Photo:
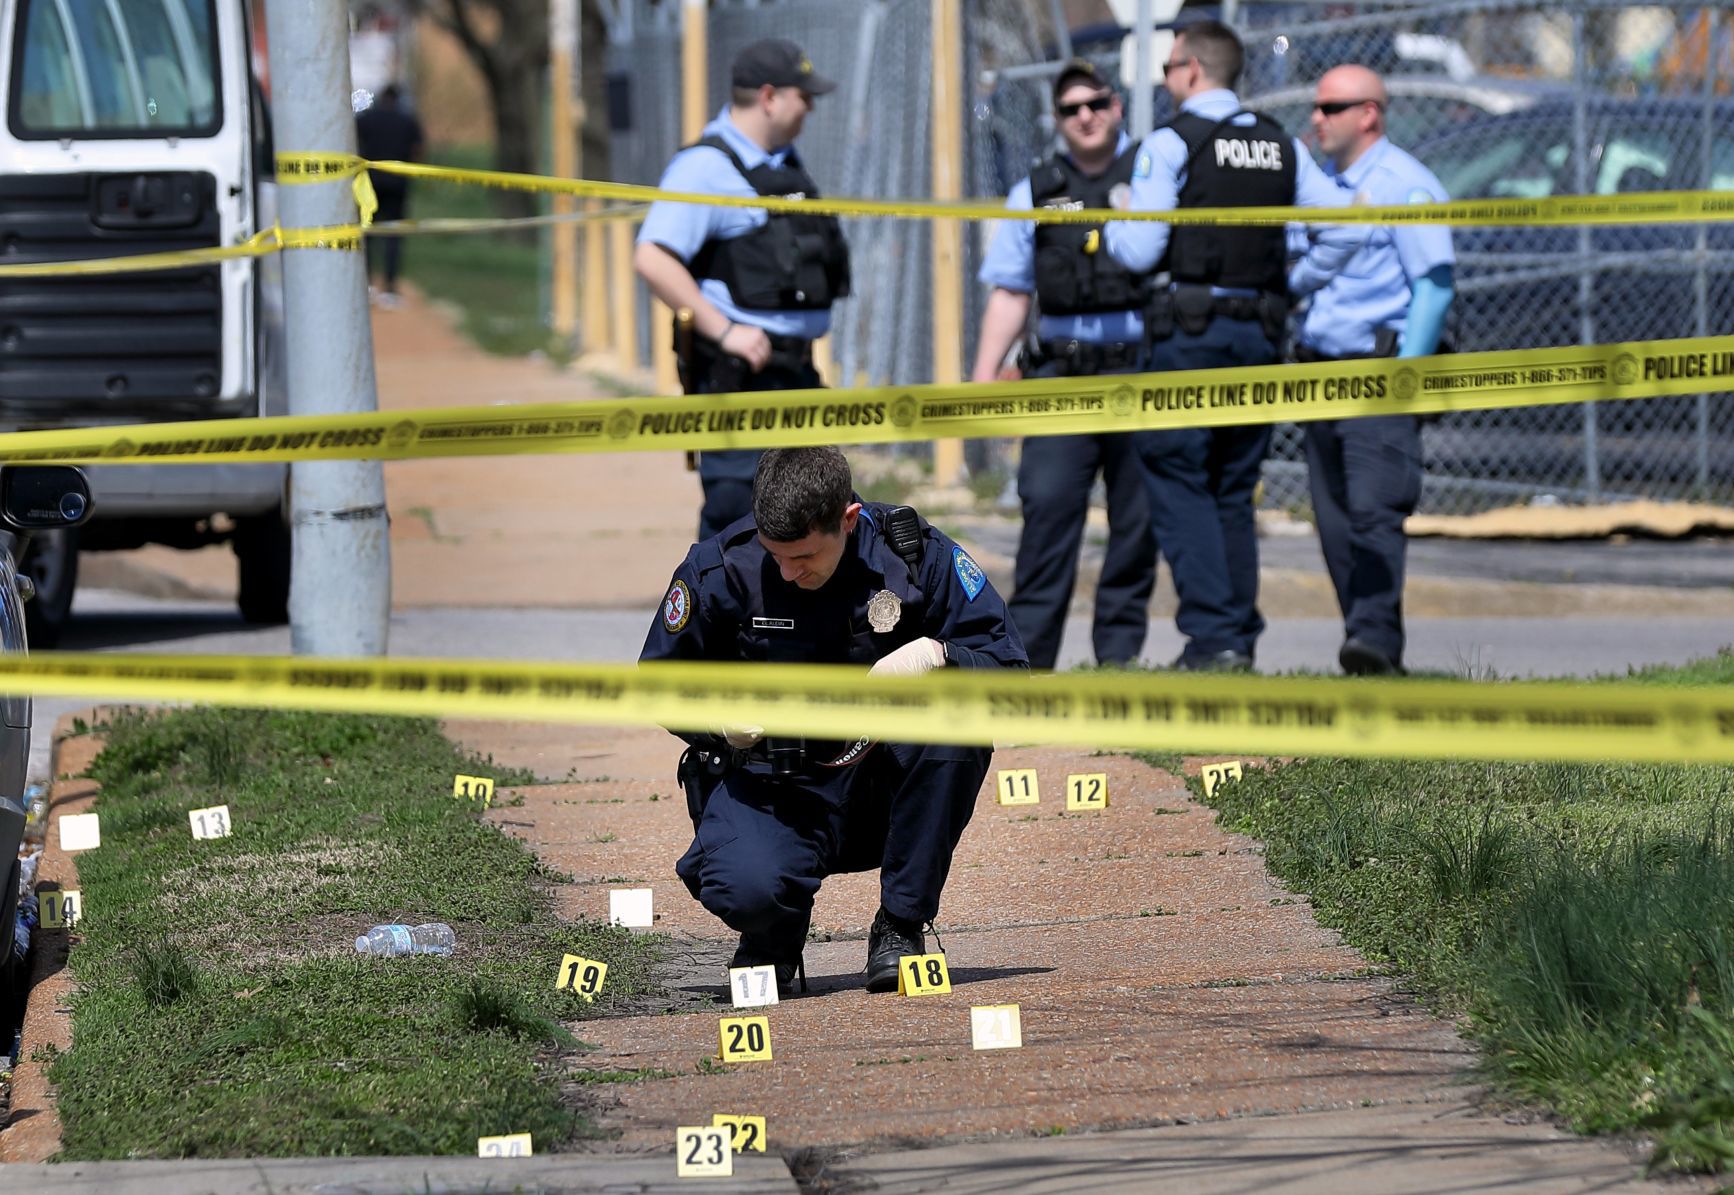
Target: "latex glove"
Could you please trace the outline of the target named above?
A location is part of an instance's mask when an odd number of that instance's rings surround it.
[[[874,664],[869,675],[919,675],[945,665],[944,645],[934,639],[923,636],[894,650]]]
[[[731,748],[742,750],[750,749],[764,737],[764,728],[759,726],[725,725],[718,729],[720,734]]]

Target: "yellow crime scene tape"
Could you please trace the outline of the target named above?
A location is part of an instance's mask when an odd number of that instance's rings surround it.
[[[336,415],[225,419],[0,434],[0,461],[81,463],[298,461],[785,447],[1001,436],[1039,436],[1498,409],[1689,394],[1734,389],[1734,335],[1548,349],[1025,381],[634,398]]]
[[[287,249],[323,249],[355,252],[361,250],[363,230],[360,224],[287,229],[277,226],[262,230],[236,245],[137,254],[91,259],[0,264],[0,279],[19,277],[80,276],[180,269],[268,255]]]
[[[1384,681],[1133,673],[1030,673],[1013,670],[941,670],[918,677],[868,677],[863,669],[822,665],[663,663],[646,665],[550,664],[482,660],[360,659],[44,653],[0,656],[0,692],[401,715],[701,728],[743,723],[762,725],[768,734],[910,742],[1015,743],[1277,755],[1376,756],[1512,760],[1734,762],[1734,686],[1678,689],[1559,683],[1478,684],[1460,681]]]
[[[644,203],[662,201],[766,210],[914,219],[1029,220],[1041,223],[1098,223],[1141,219],[1172,224],[1247,225],[1326,224],[1415,224],[1471,226],[1564,226],[1734,221],[1734,193],[1705,190],[1555,196],[1532,199],[1457,200],[1440,203],[1319,208],[1292,206],[1197,208],[1156,212],[1051,208],[1011,211],[1000,201],[958,201],[751,197],[663,191],[651,186],[396,161],[372,161],[353,156],[297,152],[277,154],[279,181],[291,184],[340,181],[370,170],[398,175],[515,190]]]

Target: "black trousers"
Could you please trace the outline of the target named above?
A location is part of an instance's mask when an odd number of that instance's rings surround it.
[[[1303,423],[1311,493],[1322,552],[1344,616],[1346,636],[1369,643],[1400,663],[1405,643],[1402,609],[1406,556],[1405,519],[1416,510],[1423,482],[1420,423],[1414,416],[1397,415]]]
[[[366,237],[365,244],[370,274],[381,274],[386,291],[395,291],[399,272],[403,238],[398,236]],[[379,205],[374,219],[381,222],[400,220],[406,215],[407,187],[382,186],[376,181],[375,190]],[[379,257],[383,257],[383,271],[375,265]]]
[[[702,542],[751,513],[752,483],[762,449],[726,449],[700,453],[698,470],[704,494],[697,539]],[[818,388],[824,385],[810,361],[786,362],[774,358],[762,371],[752,372],[738,359],[714,359],[735,362],[727,371],[717,368],[702,372],[689,387],[688,393],[726,393]]]
[[[1156,577],[1156,541],[1152,529],[1144,475],[1129,433],[1035,437],[1024,440],[1017,481],[1023,519],[1014,572],[1014,591],[1007,607],[1025,645],[1032,668],[1053,669],[1074,590],[1090,494],[1099,471],[1107,489],[1108,543],[1095,597],[1092,641],[1098,663],[1126,664],[1138,660],[1147,633],[1149,604]],[[1030,376],[1060,376],[1062,363],[1049,361]]]

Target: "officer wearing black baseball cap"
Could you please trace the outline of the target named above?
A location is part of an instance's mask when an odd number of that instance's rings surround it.
[[[633,264],[657,298],[681,315],[676,321],[676,353],[687,394],[817,388],[823,384],[812,364],[812,342],[829,331],[832,303],[849,292],[851,264],[839,222],[833,216],[661,201],[651,205],[638,237]],[[746,46],[732,62],[730,103],[705,128],[699,141],[674,156],[658,185],[665,191],[750,197],[820,194],[792,145],[817,97],[834,91],[837,83],[817,73],[799,46],[785,39],[765,39]],[[698,468],[704,493],[698,538],[706,539],[750,513],[752,483],[760,450],[734,449],[700,453]]]
[[[798,45],[787,39],[771,38],[752,43],[737,54],[731,69],[732,87],[755,89],[761,86],[795,87],[813,96],[825,95],[835,90],[836,82],[814,72],[812,64]]]

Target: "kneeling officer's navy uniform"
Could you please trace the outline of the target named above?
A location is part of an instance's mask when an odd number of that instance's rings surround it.
[[[681,764],[696,835],[675,871],[699,901],[743,936],[735,965],[792,964],[800,958],[815,895],[827,875],[879,868],[884,913],[918,926],[934,919],[954,852],[991,761],[990,747],[881,743],[860,754],[858,745],[766,738],[748,752],[734,751],[716,734],[677,732],[692,745]],[[889,543],[887,521],[895,508],[867,502],[835,574],[815,591],[784,581],[749,516],[692,548],[676,575],[640,659],[870,664],[917,638],[929,637],[943,644],[947,667],[1027,667],[1027,658],[1000,597],[966,551],[903,507],[907,560]]]

